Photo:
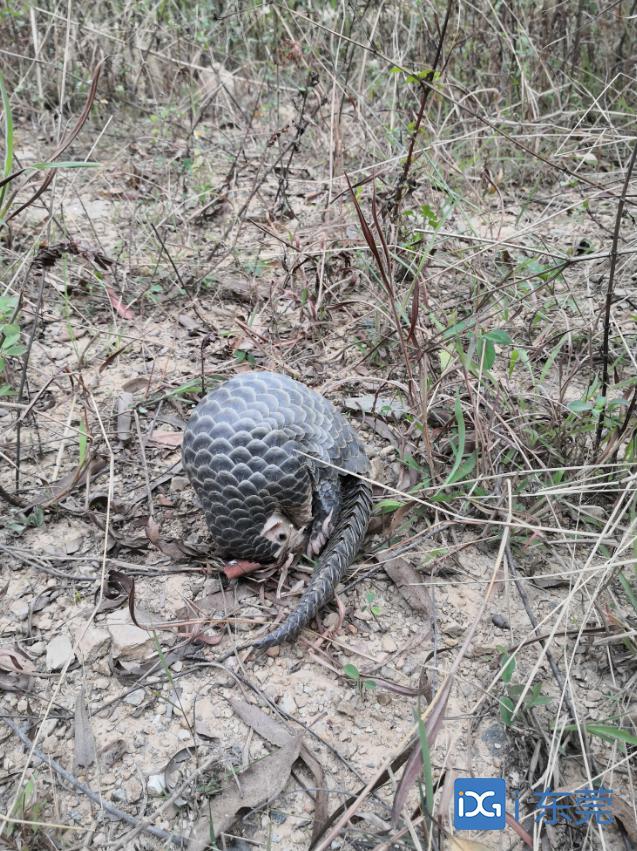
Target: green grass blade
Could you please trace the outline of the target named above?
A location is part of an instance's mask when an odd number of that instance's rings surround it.
[[[4,126],[5,148],[2,178],[7,178],[11,174],[13,163],[13,121],[10,100],[2,77],[0,74],[0,97],[2,101],[2,106],[4,114]],[[5,184],[0,190],[0,219],[3,219],[3,204],[8,184]]]
[[[455,405],[455,415],[458,433],[458,444],[455,453],[455,459],[453,467],[444,483],[443,487],[448,485],[454,481],[454,478],[459,469],[463,459],[465,444],[465,424],[459,394],[456,394]]]

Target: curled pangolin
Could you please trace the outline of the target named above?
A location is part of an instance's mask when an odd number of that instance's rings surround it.
[[[276,630],[255,643],[256,647],[267,648],[295,638],[333,595],[335,587],[356,555],[365,534],[372,509],[371,485],[357,476],[368,476],[369,462],[359,438],[344,417],[326,399],[304,385],[284,375],[268,372],[240,373],[206,395],[196,407],[188,423],[183,440],[183,464],[205,513],[206,521],[221,555],[231,558],[283,564],[292,552],[304,549],[308,555],[320,554],[314,573],[297,607]]]

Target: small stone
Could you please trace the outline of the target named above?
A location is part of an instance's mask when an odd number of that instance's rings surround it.
[[[391,695],[386,692],[380,691],[377,694],[377,702],[381,705],[386,706],[391,704]]]
[[[98,627],[93,624],[89,624],[87,628],[82,624],[75,632],[75,641],[79,639],[78,650],[78,656],[81,661],[87,664],[93,662],[106,652],[110,639],[108,631]]]
[[[141,688],[133,691],[128,694],[124,698],[124,702],[130,705],[135,706],[140,706],[143,702],[145,698],[145,690]]]
[[[30,653],[37,657],[43,656],[46,651],[46,644],[42,641],[38,641],[33,643],[30,647]]]
[[[171,480],[170,491],[176,493],[180,492],[186,489],[189,485],[189,479],[185,476],[178,476],[173,476]]]
[[[219,737],[221,728],[220,721],[220,713],[210,702],[202,701],[198,701],[196,706],[195,729],[196,733],[206,739],[215,739]]]
[[[345,715],[351,718],[355,717],[355,710],[351,703],[346,701],[341,701],[336,707],[336,711],[341,714]]]
[[[140,799],[143,792],[143,788],[141,783],[137,777],[131,777],[124,783],[124,787],[126,794],[128,803],[134,803]]]
[[[50,641],[47,647],[46,660],[46,667],[48,671],[57,671],[62,669],[68,662],[73,660],[74,656],[71,640],[68,635],[61,634],[55,637]]]
[[[278,707],[285,713],[289,715],[293,715],[297,710],[298,708],[293,696],[286,692],[278,703]]]
[[[333,630],[338,626],[339,620],[339,614],[336,612],[330,612],[324,617],[323,622],[324,627],[328,630]]]
[[[276,645],[268,648],[265,652],[268,657],[274,658],[279,656],[281,651],[280,646]]]
[[[46,738],[50,736],[56,728],[58,723],[58,719],[54,718],[46,718],[40,726],[40,735],[42,738]]]
[[[112,650],[114,658],[124,658],[130,660],[142,659],[151,654],[154,647],[154,638],[148,631],[140,628],[132,623],[128,610],[113,611],[107,618],[107,627],[112,639]],[[138,617],[142,614],[138,611]]]
[[[125,789],[121,787],[118,787],[112,790],[111,794],[112,800],[120,802],[127,803],[127,794]]]
[[[26,620],[28,616],[29,610],[29,603],[24,600],[20,599],[13,602],[10,606],[10,610],[16,619],[20,621]]]
[[[397,643],[391,635],[387,634],[382,637],[381,642],[381,647],[383,652],[390,653],[397,651],[398,647]]]
[[[147,780],[147,790],[148,794],[154,797],[162,796],[166,790],[165,774],[155,774],[149,776]]]

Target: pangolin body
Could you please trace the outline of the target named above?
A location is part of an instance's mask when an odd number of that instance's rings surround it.
[[[363,539],[372,509],[371,486],[358,476],[368,476],[369,463],[363,447],[352,427],[330,402],[306,386],[280,373],[250,372],[237,375],[206,395],[197,405],[186,428],[183,443],[183,464],[205,513],[207,524],[222,556],[268,563],[281,562],[288,551],[305,547],[310,555],[322,550],[312,578],[297,607],[278,628],[255,644],[263,649],[294,638],[333,595],[335,586],[354,558]]]

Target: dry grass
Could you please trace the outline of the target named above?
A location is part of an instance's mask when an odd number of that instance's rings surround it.
[[[5,102],[3,149],[15,148],[1,201],[0,360],[2,631],[0,670],[7,728],[0,786],[1,834],[8,847],[177,847],[196,825],[207,835],[218,791],[239,774],[257,797],[217,842],[219,848],[351,848],[453,848],[451,791],[456,776],[503,776],[523,792],[520,823],[497,835],[505,847],[630,848],[637,842],[634,754],[637,591],[635,584],[636,402],[634,259],[634,8],[627,1],[593,12],[584,2],[541,6],[416,4],[102,4],[91,7],[11,3],[0,12]],[[217,380],[252,365],[283,371],[319,389],[352,415],[370,447],[378,499],[373,534],[333,612],[295,647],[261,660],[235,649],[298,590],[299,571],[287,576],[278,599],[276,577],[222,589],[207,553],[205,529],[178,468],[180,433],[192,402]],[[615,790],[615,826],[533,824],[530,790],[597,787]],[[138,654],[118,654],[115,614],[125,612],[134,577],[136,616],[150,638]],[[303,759],[272,801],[257,794],[286,752]],[[175,752],[191,760],[154,804],[149,776],[173,777]],[[53,640],[67,636],[74,647],[59,666],[46,662]],[[238,695],[287,723],[274,728],[236,704]],[[81,125],[93,73],[106,56],[89,120]],[[52,170],[28,168],[63,156],[65,166]],[[12,217],[45,180],[47,190]],[[301,751],[286,736],[303,732]]]

